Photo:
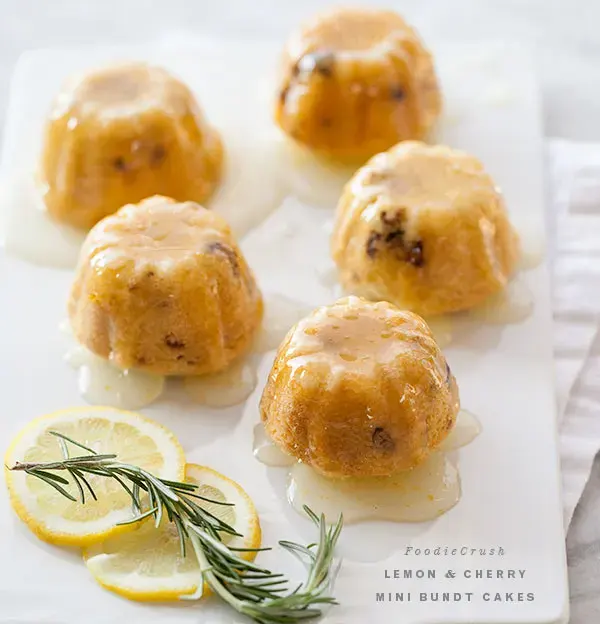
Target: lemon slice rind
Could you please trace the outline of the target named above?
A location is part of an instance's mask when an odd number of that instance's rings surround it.
[[[175,480],[183,480],[185,467],[184,451],[173,433],[160,424],[137,413],[124,411],[109,407],[94,407],[86,406],[57,411],[32,420],[13,439],[5,455],[5,476],[12,507],[21,520],[41,539],[56,545],[85,546],[102,540],[111,535],[134,530],[134,525],[116,525],[133,517],[131,505],[112,511],[100,518],[84,522],[70,520],[59,515],[53,515],[40,507],[37,497],[28,489],[26,474],[20,471],[9,471],[9,467],[24,459],[28,450],[36,445],[36,441],[45,431],[61,429],[61,424],[74,422],[85,418],[104,419],[116,424],[122,423],[130,425],[139,431],[140,435],[152,438],[163,457],[163,465],[155,476]],[[73,445],[68,445],[72,456],[87,454]],[[94,450],[104,453],[116,453],[116,449],[103,448]],[[77,497],[77,491],[74,487],[67,488]]]
[[[97,582],[105,588],[131,600],[142,601],[165,601],[174,600],[196,592],[200,575],[192,545],[188,545],[186,559],[192,558],[181,570],[182,563],[173,560],[174,553],[178,553],[176,536],[171,525],[172,539],[171,560],[167,557],[160,558],[160,553],[153,554],[155,563],[151,566],[147,554],[160,539],[154,527],[154,518],[143,521],[137,532],[113,536],[103,542],[92,545],[82,550],[86,565]],[[259,548],[261,540],[261,531],[258,517],[253,503],[241,486],[211,468],[192,464],[186,464],[186,479],[193,482],[219,490],[227,501],[236,503],[233,508],[235,514],[234,529],[244,537],[234,537],[228,543],[229,547],[246,548]],[[256,552],[241,552],[240,557],[253,561]],[[164,574],[156,573],[156,560],[164,566]],[[219,506],[226,514],[226,506]],[[137,558],[137,568],[132,560]],[[209,593],[205,586],[204,595]],[[151,570],[150,574],[142,572]],[[211,513],[216,510],[212,506]]]

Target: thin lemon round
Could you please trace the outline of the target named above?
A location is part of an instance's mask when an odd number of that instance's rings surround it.
[[[167,520],[166,514],[157,530],[152,518],[143,522],[136,531],[113,536],[102,542],[84,549],[83,554],[87,567],[100,585],[129,599],[141,601],[158,601],[175,600],[182,596],[194,593],[197,589],[200,572],[192,546],[188,544],[186,558],[181,557],[179,542],[175,526]],[[240,548],[260,548],[261,532],[259,519],[252,501],[244,490],[236,483],[213,469],[193,464],[186,464],[186,481],[199,486],[198,494],[216,500],[235,504],[226,506],[196,500],[197,503],[235,528],[244,537],[223,536],[223,540],[228,546]],[[256,553],[238,553],[245,558],[252,561]]]
[[[86,407],[59,411],[34,419],[17,434],[10,445],[5,456],[5,475],[12,506],[17,514],[39,538],[56,545],[85,546],[102,540],[111,535],[132,530],[131,526],[116,525],[133,517],[131,498],[114,479],[93,475],[86,476],[97,496],[97,502],[88,494],[84,505],[79,499],[79,492],[74,484],[64,487],[79,500],[72,502],[43,481],[20,471],[8,470],[17,462],[48,462],[62,460],[63,456],[58,439],[48,432],[57,431],[99,453],[114,453],[119,461],[139,466],[162,478],[177,480],[184,478],[185,464],[184,451],[173,433],[161,425],[137,413],[124,411],[108,407]],[[71,457],[88,454],[68,443]],[[61,476],[68,477],[67,473],[60,472]]]

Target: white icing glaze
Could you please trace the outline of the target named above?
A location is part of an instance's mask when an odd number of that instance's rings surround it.
[[[282,167],[287,163],[280,158],[280,151],[270,134],[265,138],[265,125],[237,132],[238,122],[228,114],[218,129],[224,136],[226,154],[224,179],[213,198],[207,202],[207,206],[224,217],[229,223],[235,235],[239,237],[256,225],[278,206],[288,193],[286,178],[291,175],[302,177],[302,173],[283,173]],[[71,268],[75,266],[87,232],[79,230],[53,220],[46,211],[41,192],[34,179],[36,160],[32,158],[31,169],[20,178],[9,181],[3,202],[7,217],[4,245],[10,254],[35,264],[63,268]],[[165,260],[163,269],[168,270],[169,262]]]
[[[331,480],[320,475],[302,463],[295,464],[289,472],[287,493],[289,502],[299,513],[303,513],[303,506],[307,505],[318,514],[323,513],[333,521],[342,513],[346,524],[369,520],[385,520],[397,522],[422,522],[435,519],[450,509],[459,501],[461,493],[460,479],[456,463],[442,453],[435,453],[425,462],[416,468],[387,478]]]
[[[287,492],[288,501],[299,513],[303,513],[303,505],[307,505],[317,513],[324,512],[331,520],[343,513],[345,523],[352,523],[367,520],[385,520],[399,522],[421,522],[434,519],[449,510],[457,503],[461,496],[460,479],[457,458],[450,452],[470,444],[481,432],[481,426],[474,414],[461,409],[454,428],[437,452],[433,453],[428,460],[414,469],[385,478],[345,479],[329,479],[317,473],[313,469],[282,452],[266,433],[262,423],[255,426],[253,451],[256,459],[267,466],[289,468]]]
[[[255,362],[250,358],[235,364],[223,372],[213,375],[185,377],[183,381],[185,390],[188,396],[198,403],[214,408],[224,408],[242,403],[248,398],[255,388],[257,383],[257,374]]]
[[[223,128],[223,138],[226,152],[223,183],[212,198],[207,203],[208,207],[225,218],[230,225],[235,236],[239,238],[261,222],[282,203],[287,193],[284,173],[282,169],[284,164],[279,157],[277,145],[271,132],[273,128],[256,128],[251,133],[247,126],[239,130],[233,126],[233,121]]]
[[[518,232],[521,246],[521,255],[519,260],[518,269],[525,271],[533,269],[542,263],[545,256],[545,246],[542,232],[533,225],[527,224],[518,228]]]
[[[489,324],[497,324],[502,325],[522,322],[532,313],[534,306],[534,299],[522,276],[518,275],[511,280],[503,291],[496,295],[491,297],[480,306],[473,309],[468,312],[469,318]]]
[[[519,269],[525,271],[533,269],[539,266],[543,261],[545,254],[543,242],[542,244],[541,240],[537,246],[527,247],[523,248],[519,262]]]
[[[78,371],[78,387],[83,398],[91,404],[112,406],[125,409],[138,409],[150,404],[162,394],[165,381],[164,377],[133,370],[122,370],[116,367],[109,361],[95,355],[82,346],[78,345],[69,350],[65,357],[66,362]]]
[[[7,215],[4,245],[7,252],[22,259],[37,265],[47,265],[59,268],[71,268],[76,265],[82,243],[86,234],[69,226],[58,223],[51,219],[46,211],[39,191],[32,177],[23,176],[8,183],[4,206]]]
[[[281,467],[290,466],[297,462],[296,460],[282,451],[278,446],[274,444],[270,437],[268,436],[262,423],[258,423],[254,428],[253,433],[253,454],[256,459],[267,466],[276,467]]]
[[[148,266],[164,274],[186,262],[193,261],[197,254],[202,252],[205,246],[217,242],[228,244],[229,236],[226,232],[226,225],[209,211],[199,209],[197,205],[191,202],[177,203],[170,199],[158,196],[146,199],[141,203],[124,207],[117,215],[111,215],[96,225],[88,235],[85,245],[91,266],[98,271],[108,267],[118,269],[132,262],[138,271]]]
[[[178,98],[172,96],[162,76],[162,71],[142,64],[128,63],[114,65],[98,71],[92,76],[85,72],[72,76],[57,95],[53,112],[53,117],[60,117],[76,106],[82,116],[94,115],[104,123],[109,123],[112,119],[130,115],[135,115],[148,110],[166,108],[175,114],[182,114],[186,112]],[[69,121],[70,127],[77,127],[77,116]]]
[[[352,296],[338,300],[335,304],[318,308],[299,322],[287,346],[286,363],[291,370],[291,376],[302,384],[304,372],[310,367],[324,368],[328,371],[327,378],[330,383],[335,385],[340,378],[347,374],[349,366],[355,375],[372,375],[377,367],[396,362],[411,350],[420,353],[425,337],[420,319],[413,315],[401,312],[386,302],[367,304],[359,297]]]
[[[289,328],[309,312],[308,307],[283,296],[268,296],[265,302],[266,307],[262,330],[258,337],[252,353],[222,373],[198,377],[185,377],[182,382],[187,395],[196,402],[214,408],[223,408],[243,403],[252,393],[256,387],[258,358],[254,355],[278,348]],[[89,403],[108,405],[121,408],[136,409],[150,404],[161,395],[164,385],[163,377],[131,369],[123,371],[106,360],[95,355],[81,345],[75,345],[66,353],[65,360],[78,371],[78,385],[80,393]],[[60,323],[60,331],[72,337],[69,320]]]
[[[447,452],[456,450],[470,444],[481,432],[482,428],[479,419],[472,413],[466,410],[461,409],[457,416],[457,419],[454,427],[448,436],[440,446],[440,450]]]
[[[305,304],[301,303],[280,295],[269,294],[264,297],[264,314],[261,332],[259,334],[253,350],[258,353],[263,353],[277,348],[282,342],[290,328],[302,319],[305,315],[309,313],[311,308]]]

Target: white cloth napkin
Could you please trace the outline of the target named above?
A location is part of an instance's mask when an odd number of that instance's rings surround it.
[[[556,373],[559,414],[558,414],[565,528],[570,524],[574,511],[589,477],[594,458],[600,447],[600,332],[598,326],[598,312],[600,308],[600,144],[576,143],[555,139],[547,142],[548,169],[550,188],[548,217],[550,258],[552,262]]]

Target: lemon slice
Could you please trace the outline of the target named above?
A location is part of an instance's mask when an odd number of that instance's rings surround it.
[[[35,419],[19,432],[12,442],[5,456],[5,466],[9,467],[18,462],[49,462],[64,459],[59,440],[48,432],[57,431],[99,453],[115,453],[120,462],[132,464],[146,469],[159,477],[175,480],[183,479],[185,467],[184,452],[174,435],[161,425],[138,414],[105,407],[83,407],[60,411]],[[97,497],[97,502],[88,494],[84,505],[79,499],[79,492],[74,483],[64,487],[78,500],[74,502],[65,497],[45,482],[21,471],[11,471],[6,468],[5,474],[11,502],[16,513],[38,537],[53,544],[83,546],[99,541],[115,533],[132,530],[132,526],[115,526],[120,522],[133,518],[131,498],[114,479],[93,475],[85,475]],[[74,457],[88,454],[83,450],[68,444],[70,455]],[[68,478],[68,472],[59,472],[61,476]]]
[[[84,549],[83,555],[87,566],[98,583],[106,588],[132,600],[163,601],[194,593],[197,589],[200,573],[193,547],[189,543],[185,558],[181,557],[179,541],[175,526],[164,517],[161,525],[156,529],[152,518],[143,522],[136,531],[117,535]],[[212,469],[194,464],[186,464],[186,481],[200,486],[197,493],[211,499],[231,503],[235,506],[225,506],[198,500],[196,502],[235,528],[243,537],[223,535],[223,541],[231,547],[244,548],[258,548],[262,539],[259,521],[253,502],[238,484]],[[249,561],[254,558],[255,553],[238,553]]]

